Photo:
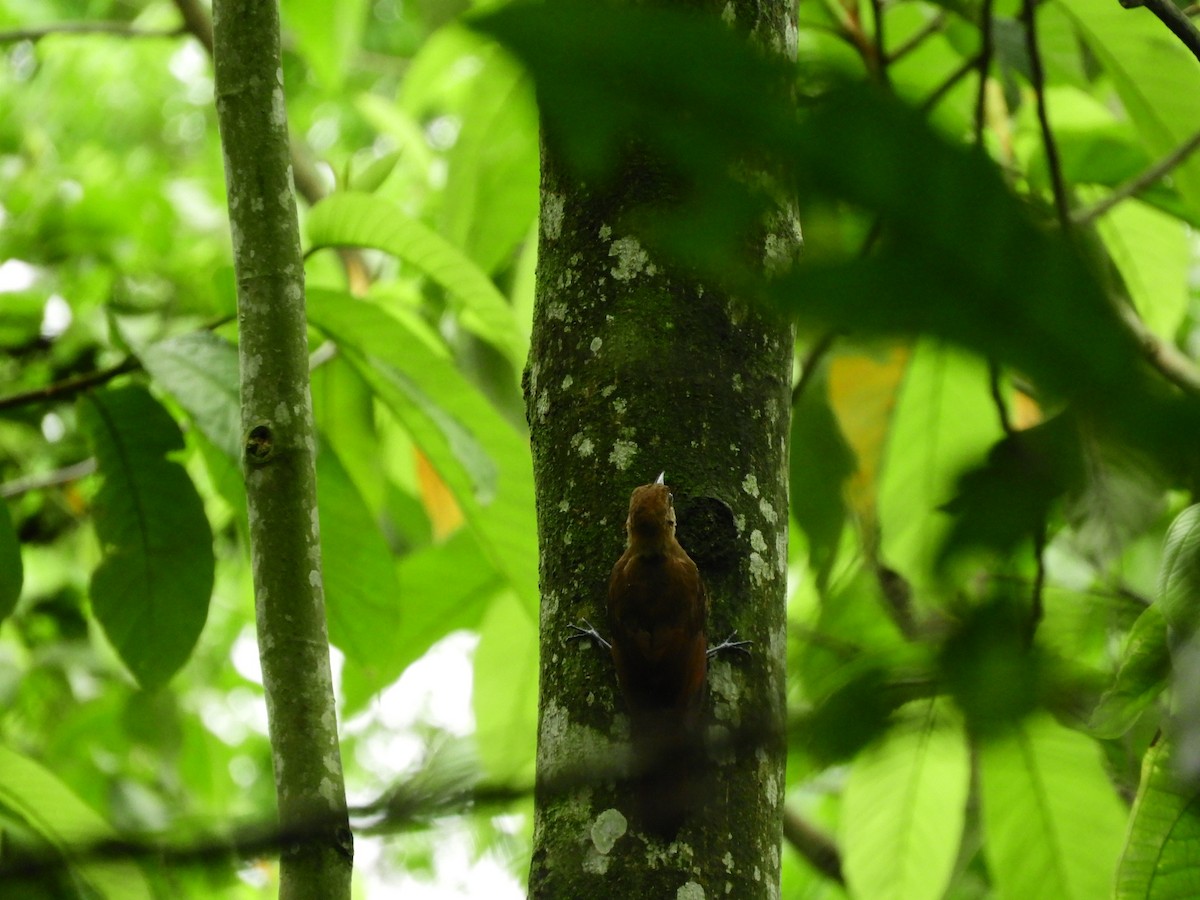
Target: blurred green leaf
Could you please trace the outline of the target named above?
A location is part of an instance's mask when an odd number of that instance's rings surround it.
[[[459,373],[449,359],[433,351],[417,333],[376,306],[332,291],[309,290],[309,318],[338,344],[340,350],[404,426],[453,493],[486,556],[501,571],[530,610],[536,609],[538,600],[536,566],[537,552],[530,450],[526,442]]]
[[[1061,726],[1047,715],[1038,715],[1014,726],[1007,734],[984,741],[978,751],[986,860],[998,897],[1025,900],[1092,900],[1110,895],[1125,825],[1125,812],[1105,773],[1099,748],[1090,738]]]
[[[809,563],[821,586],[826,585],[849,511],[843,492],[845,483],[855,472],[856,460],[852,449],[848,446],[828,401],[826,378],[819,373],[810,382],[793,410],[789,450],[789,496],[791,513],[808,538]]]
[[[475,673],[473,704],[476,720],[476,738],[481,764],[490,778],[499,783],[532,784],[538,720],[538,684],[539,662],[537,621],[527,605],[511,592],[503,592],[492,602],[480,626],[480,642],[475,652]]]
[[[177,424],[143,387],[129,386],[101,390],[85,396],[78,405],[80,420],[95,450],[100,486],[93,504],[94,525],[104,555],[91,580],[92,610],[118,654],[142,686],[151,689],[167,682],[188,659],[206,620],[214,576],[213,538],[198,493],[182,467],[166,457],[185,446]]]
[[[986,366],[955,349],[932,342],[918,342],[906,370],[903,383],[890,424],[879,492],[879,509],[883,559],[913,580],[931,569],[939,547],[954,521],[941,510],[954,495],[955,478],[969,465],[978,461],[1001,433],[998,416],[990,396]]]
[[[398,626],[389,641],[393,665],[402,670],[419,658],[440,639],[458,629],[476,629],[497,592],[505,587],[505,581],[481,552],[471,532],[463,528],[442,544],[422,548],[402,558],[396,567],[397,597],[400,613]],[[347,709],[355,710],[369,698],[369,688],[358,671],[347,669],[343,674],[343,688]]]
[[[1039,646],[1029,644],[1030,628],[1029,615],[1024,602],[1001,594],[964,611],[961,622],[942,645],[939,662],[945,686],[966,718],[969,732],[976,737],[1004,733],[1035,709],[1040,696],[1044,667]]]
[[[1195,632],[1200,619],[1200,503],[1184,509],[1173,521],[1165,538],[1155,601],[1167,625],[1171,646],[1176,646],[1190,638]]]
[[[875,573],[863,564],[836,581],[822,595],[820,613],[811,638],[800,643],[798,667],[806,692],[810,697],[819,698],[838,688],[852,675],[878,666],[881,660],[903,646],[903,638],[890,617],[884,614],[884,599]]]
[[[1051,503],[1070,488],[1078,486],[1082,466],[1076,426],[1066,415],[1059,415],[1030,428],[1006,436],[991,448],[984,466],[964,472],[959,479],[956,496],[942,508],[955,517],[939,558],[939,563],[965,548],[984,547],[1008,555],[1024,540],[1041,540]]]
[[[318,204],[307,218],[307,234],[314,247],[349,246],[368,247],[385,251],[416,268],[446,290],[465,327],[496,346],[514,361],[521,344],[509,303],[486,275],[462,251],[420,222],[405,214],[396,204],[377,196],[353,193],[336,193]]]
[[[364,167],[352,169],[347,180],[347,189],[352,191],[370,194],[376,191],[394,170],[403,152],[399,150],[393,150],[372,158]]]
[[[1144,710],[1157,699],[1167,685],[1171,660],[1167,640],[1167,624],[1158,606],[1149,606],[1139,617],[1128,635],[1113,683],[1104,693],[1092,715],[1088,729],[1099,738],[1115,739],[1124,734]]]
[[[481,55],[483,63],[473,79],[473,86],[462,114],[463,126],[450,153],[443,216],[443,232],[455,246],[463,248],[485,273],[496,270],[528,230],[538,211],[538,181],[537,110],[528,76],[497,45],[489,45]]]
[[[1137,200],[1127,200],[1112,209],[1097,221],[1097,228],[1123,279],[1136,309],[1150,330],[1165,340],[1172,341],[1186,313],[1188,301],[1188,270],[1191,258],[1187,228],[1184,223]]]
[[[1169,153],[1200,129],[1200,64],[1157,18],[1141,10],[1130,11],[1102,0],[1058,0],[1056,7],[1065,11],[1083,40],[1109,75],[1129,117],[1135,125],[1150,156],[1157,159]],[[1194,155],[1172,171],[1172,180],[1193,216],[1200,215],[1200,157]]]
[[[374,395],[369,386],[347,361],[335,355],[309,373],[315,423],[320,433],[333,445],[337,455],[368,507],[378,516],[383,507],[390,482],[386,475],[385,456],[389,451],[382,443],[381,435],[375,421]]]
[[[878,745],[866,751],[855,760],[844,792],[841,834],[846,878],[853,895],[881,900],[934,900],[944,897],[961,841],[970,782],[970,761],[967,741],[960,729],[933,722],[930,709],[927,721],[896,728]]]
[[[239,389],[239,366],[237,349],[229,342],[207,331],[187,333],[146,346],[139,352],[139,358],[156,383],[174,397],[189,415],[203,434],[232,460],[237,461],[241,459],[241,438]]]
[[[14,529],[7,503],[0,501],[0,621],[10,615],[14,609],[20,596],[23,582],[23,566],[18,538]]]
[[[345,653],[347,667],[359,669],[355,681],[366,692],[355,699],[362,701],[393,681],[403,668],[395,649],[402,615],[402,599],[391,553],[375,519],[343,467],[332,446],[326,441],[316,457],[323,576],[330,641]]]
[[[55,775],[35,762],[0,745],[0,808],[24,823],[51,846],[69,860],[73,850],[98,842],[117,839],[117,835],[108,823],[85,803]],[[71,863],[71,870],[83,885],[83,889],[107,900],[135,900],[156,897],[143,871],[130,861],[96,861]],[[8,882],[6,890],[21,891],[21,884]]]
[[[369,3],[364,0],[350,0],[334,3],[316,2],[312,0],[282,0],[281,8],[284,24],[293,32],[306,60],[326,87],[331,90],[338,88],[344,80],[351,54],[357,50],[359,39],[365,24]]]
[[[1142,777],[1134,803],[1128,831],[1117,874],[1114,896],[1118,900],[1164,900],[1196,896],[1200,889],[1200,872],[1195,863],[1200,850],[1200,794],[1195,785],[1181,783],[1172,764],[1172,743],[1164,738],[1148,749],[1142,765]]]

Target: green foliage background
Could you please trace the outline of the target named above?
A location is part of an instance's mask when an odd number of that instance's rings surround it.
[[[1036,9],[1045,100],[1066,194],[1057,202],[1019,5],[897,0],[886,5],[880,38],[870,3],[804,2],[793,43],[765,61],[725,30],[655,11],[476,9],[457,4],[283,2],[288,119],[330,197],[301,211],[306,240],[321,518],[332,643],[338,648],[346,778],[355,801],[445,778],[528,785],[536,735],[537,553],[530,460],[518,381],[530,329],[537,229],[538,114],[588,177],[610,178],[611,150],[633,133],[684,177],[688,191],[640,221],[654,248],[793,316],[800,324],[792,461],[789,809],[836,836],[847,884],[838,885],[786,850],[784,897],[1183,897],[1200,892],[1194,782],[1200,773],[1194,448],[1200,429],[1194,227],[1200,220],[1200,157],[1189,157],[1099,217],[1088,210],[1200,132],[1200,65],[1151,13],[1100,0],[1049,0]],[[5,860],[114,835],[147,835],[183,849],[269,818],[273,800],[261,691],[245,653],[253,638],[239,453],[233,284],[209,61],[171,3],[0,0],[0,614],[0,812]],[[390,837],[359,889],[401,873],[446,878],[435,848],[453,837],[523,879],[530,842],[528,797]],[[473,728],[397,718],[378,697],[444,637],[465,630],[474,652]],[[73,866],[61,875],[86,891],[271,894],[273,869],[223,857],[194,866]],[[782,188],[798,196],[805,260],[764,283],[744,257],[743,229]],[[136,33],[32,34],[27,29],[64,22],[109,22]],[[392,803],[389,830],[429,819],[429,802]],[[991,9],[986,81],[979,80],[982,9]],[[371,276],[347,288],[344,246]],[[764,179],[728,178],[748,158],[764,168]]]

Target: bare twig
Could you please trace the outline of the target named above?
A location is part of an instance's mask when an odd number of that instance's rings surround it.
[[[890,87],[890,76],[888,72],[889,59],[886,52],[886,47],[883,0],[870,0],[874,22],[873,51],[875,73],[884,87]]]
[[[830,331],[820,337],[808,350],[801,364],[800,376],[792,392],[791,403],[794,408],[805,392],[821,362],[832,346],[837,336],[836,332]]]
[[[135,371],[141,368],[140,363],[131,357],[114,366],[83,375],[57,382],[29,391],[0,398],[0,410],[8,409],[67,398],[83,390],[104,384],[120,375]]]
[[[1180,40],[1193,55],[1200,60],[1200,32],[1188,17],[1191,11],[1183,11],[1170,0],[1119,0],[1126,9],[1143,6],[1164,23]]]
[[[929,37],[941,31],[946,21],[945,13],[939,12],[928,20],[924,25],[891,53],[887,58],[887,63],[894,63],[919,47]]]
[[[831,837],[807,821],[792,809],[785,807],[784,811],[783,832],[785,838],[794,849],[819,872],[838,884],[844,886],[845,882],[842,870],[841,853]]]
[[[1192,361],[1172,345],[1164,341],[1148,329],[1144,322],[1127,306],[1119,310],[1127,326],[1135,336],[1148,363],[1169,381],[1192,396],[1200,396],[1200,372]]]
[[[1103,200],[1090,207],[1075,211],[1071,217],[1074,224],[1080,226],[1089,224],[1107,212],[1119,203],[1137,194],[1153,184],[1189,157],[1200,145],[1200,130],[1190,138],[1147,169],[1118,186]]]
[[[1037,113],[1053,191],[1055,209],[1061,229],[1066,233],[1070,226],[1070,216],[1069,203],[1056,142],[1049,123],[1045,94],[1045,75],[1039,48],[1036,23],[1036,0],[1023,0],[1021,14],[1025,29],[1026,45],[1030,61],[1031,79],[1036,98]]]
[[[60,35],[94,35],[99,34],[125,38],[175,38],[187,33],[182,27],[170,29],[149,29],[139,28],[126,22],[114,21],[81,21],[49,23],[40,26],[0,31],[0,45],[26,41],[37,42],[45,38]]]
[[[1035,576],[1031,591],[1031,599],[1028,641],[1031,646],[1044,614],[1045,556],[1045,550],[1047,538],[1047,527],[1044,520],[1034,536],[1034,546],[1033,550],[1035,565]]]
[[[992,14],[993,0],[983,0],[980,15],[980,48],[978,56],[979,82],[974,115],[974,144],[979,145],[982,141],[986,109],[986,93],[992,56],[994,48],[992,34],[993,18]]]
[[[96,471],[96,461],[94,457],[89,457],[79,462],[50,472],[20,477],[0,485],[0,498],[6,499],[22,495],[31,491],[60,486],[80,479]]]
[[[1002,429],[1006,436],[1010,437],[1015,434],[1015,429],[1012,423],[1007,406],[1003,396],[1001,384],[1001,370],[997,361],[990,359],[988,363],[989,371],[989,381],[992,399],[996,409]]]
[[[965,77],[972,71],[978,67],[980,54],[976,54],[963,61],[961,65],[952,72],[920,105],[920,111],[927,114]]]

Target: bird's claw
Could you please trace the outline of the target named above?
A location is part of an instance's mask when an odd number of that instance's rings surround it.
[[[737,640],[737,631],[733,630],[721,643],[709,648],[706,655],[710,659],[724,651],[735,651],[750,657],[750,651],[746,648],[754,643],[752,640]]]
[[[567,636],[567,641],[578,640],[593,640],[604,648],[611,650],[611,644],[600,635],[587,619],[582,619],[583,626],[571,623],[568,626],[572,633]]]

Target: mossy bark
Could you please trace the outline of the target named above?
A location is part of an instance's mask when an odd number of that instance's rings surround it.
[[[778,896],[785,750],[785,602],[787,547],[787,445],[793,337],[789,326],[651,256],[623,223],[626,212],[654,199],[662,187],[658,175],[631,165],[618,185],[602,188],[577,182],[545,138],[542,153],[541,226],[535,319],[524,388],[533,446],[540,548],[541,646],[538,788],[529,897],[767,898]],[[609,655],[594,644],[567,641],[569,624],[587,618],[604,633],[607,577],[624,544],[623,526],[631,490],[664,472],[676,499],[679,539],[700,567],[712,598],[707,630],[713,643],[735,630],[755,643],[750,658],[719,658],[710,662],[707,734],[713,773],[708,802],[669,843],[639,829],[632,785],[616,776],[627,751],[628,722]],[[794,11],[787,4],[740,4],[733,23],[765,46],[783,49]]]
[[[259,649],[266,697],[281,829],[287,841],[280,862],[280,895],[285,898],[349,898],[352,857],[326,630],[315,482],[315,445],[309,386],[303,268],[289,155],[276,3],[247,0],[215,0],[213,14],[217,112],[223,147],[237,283],[244,457]]]

